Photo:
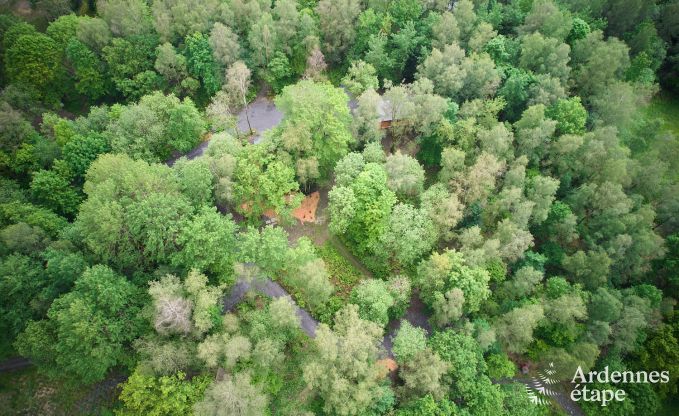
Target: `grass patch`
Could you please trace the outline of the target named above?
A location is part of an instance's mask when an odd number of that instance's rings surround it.
[[[347,299],[353,287],[361,280],[367,277],[362,273],[332,245],[331,241],[327,241],[317,250],[319,255],[324,261],[332,283],[336,286],[336,295],[343,299]]]
[[[29,368],[24,370],[14,371],[0,374],[0,414],[5,415],[33,414],[37,415],[62,414],[80,414],[75,404],[86,392],[86,388],[74,389],[62,383],[50,380],[38,373],[35,368]]]
[[[679,96],[670,93],[666,91],[662,91],[654,97],[649,105],[644,111],[643,114],[648,121],[659,120],[661,123],[659,129],[660,134],[649,146],[648,150],[657,152],[661,160],[665,161],[669,166],[667,174],[670,179],[674,181],[679,180],[679,160],[674,156],[679,149]]]
[[[677,137],[679,137],[679,98],[665,91],[662,91],[654,97],[646,110],[646,116],[650,118],[660,118],[663,122],[663,130],[673,133]]]

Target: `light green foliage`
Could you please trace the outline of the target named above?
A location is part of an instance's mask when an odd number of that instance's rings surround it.
[[[400,197],[414,197],[418,195],[422,192],[424,180],[424,170],[417,161],[412,157],[398,152],[386,157],[385,169],[388,177],[387,186]]]
[[[151,30],[151,26],[150,11],[147,3],[140,0],[97,0],[97,11],[102,18],[108,25],[113,35],[126,37],[132,35],[137,35],[147,33]]]
[[[629,66],[629,49],[625,43],[614,37],[610,37],[604,41],[602,31],[593,31],[584,38],[576,42],[573,47],[574,75],[579,92],[582,96],[587,97],[606,87],[609,82],[621,78]]]
[[[533,332],[539,323],[544,317],[544,308],[538,304],[531,304],[513,309],[500,317],[495,326],[498,339],[505,347],[510,352],[514,352],[518,353],[525,352],[528,346],[533,340]]]
[[[303,264],[296,270],[291,273],[286,279],[288,283],[301,292],[302,299],[313,308],[317,309],[326,303],[334,291],[334,287],[330,281],[324,262],[320,259],[314,259]]]
[[[375,68],[370,64],[360,60],[352,62],[345,76],[342,80],[342,85],[356,98],[368,90],[376,90],[379,86]]]
[[[521,54],[519,62],[519,66],[524,69],[533,71],[537,74],[545,74],[550,75],[561,80],[562,84],[566,82],[570,73],[569,60],[570,62],[570,46],[556,39],[544,36],[539,33],[533,33],[523,37],[521,41]]]
[[[188,275],[183,283],[174,275],[167,275],[157,281],[149,282],[149,294],[153,300],[155,310],[154,325],[157,332],[162,335],[170,335],[177,333],[185,335],[191,333],[198,337],[211,329],[214,323],[212,316],[218,309],[218,302],[221,296],[221,288],[207,286],[207,277],[194,269]]]
[[[148,35],[138,35],[127,39],[119,38],[114,38],[111,43],[103,48],[102,53],[107,64],[110,77],[118,91],[128,98],[135,99],[158,89],[162,80],[159,75],[152,71],[158,39]]]
[[[432,306],[433,311],[432,320],[438,327],[444,327],[449,324],[455,323],[463,314],[464,298],[464,292],[458,288],[449,289],[445,294],[438,292],[435,294]]]
[[[329,208],[331,216],[330,229],[347,238],[355,249],[363,253],[373,249],[378,243],[380,236],[384,230],[393,206],[396,202],[396,197],[392,191],[387,188],[387,175],[382,166],[370,162],[349,187],[336,187],[329,193]]]
[[[418,268],[416,284],[420,289],[420,295],[425,303],[432,305],[442,302],[443,296],[448,297],[448,301],[459,298],[459,295],[447,294],[450,290],[456,288],[461,290],[464,296],[464,312],[468,313],[477,311],[482,301],[490,295],[488,284],[490,277],[486,270],[476,267],[470,267],[466,265],[463,256],[458,252],[447,250],[442,253],[434,253],[427,259],[421,262]]]
[[[480,54],[474,53],[466,57],[465,51],[456,43],[444,46],[443,50],[433,49],[431,54],[426,58],[418,68],[417,77],[422,78],[429,78],[433,83],[435,92],[460,102],[466,99],[482,98],[493,95],[499,85],[500,79],[494,64],[489,55],[485,53]]]
[[[235,235],[236,225],[230,216],[223,216],[213,208],[203,207],[191,220],[182,227],[177,236],[177,244],[181,247],[172,257],[172,263],[182,266],[186,269],[197,268],[215,275],[223,280],[232,274],[233,268],[236,239]]]
[[[330,62],[337,63],[341,61],[349,47],[353,44],[356,36],[356,21],[361,10],[361,6],[359,2],[355,0],[342,0],[338,1],[326,0],[321,0],[317,5],[315,10],[319,18],[319,27],[321,30],[322,45],[324,53]]]
[[[187,198],[181,195],[179,185],[168,167],[160,165],[150,165],[142,161],[134,161],[123,155],[104,155],[91,165],[87,175],[84,190],[88,198],[82,205],[75,226],[79,231],[85,245],[99,261],[108,262],[119,267],[142,267],[153,264],[158,261],[166,261],[177,250],[176,239],[183,222],[187,220],[194,211]]]
[[[263,146],[250,146],[247,152],[241,152],[238,158],[233,177],[234,181],[233,190],[234,201],[238,204],[235,208],[249,219],[254,220],[259,219],[266,209],[271,209],[283,218],[287,216],[291,210],[297,206],[301,200],[300,195],[287,196],[299,189],[299,185],[295,180],[295,169],[284,161],[278,159]]]
[[[235,414],[246,416],[255,416],[262,415],[267,407],[268,401],[268,397],[261,391],[260,387],[252,383],[251,376],[246,373],[239,373],[234,376],[228,375],[222,380],[214,382],[205,392],[205,397],[194,406],[195,414],[210,416],[227,416]]]
[[[174,170],[177,175],[180,188],[183,194],[187,196],[194,207],[198,208],[205,205],[214,205],[212,194],[212,174],[208,162],[202,159],[190,160],[182,158],[173,165]]]
[[[417,353],[426,349],[426,343],[427,335],[424,329],[412,326],[407,320],[402,320],[398,331],[393,339],[393,346],[392,350],[398,363],[404,363],[414,358]]]
[[[562,41],[571,33],[572,21],[570,15],[566,12],[560,10],[559,5],[550,0],[539,0],[533,2],[530,13],[526,17],[523,25],[518,28],[519,33],[528,33],[539,32],[545,36],[557,39]]]
[[[443,49],[444,46],[458,41],[460,31],[455,17],[450,11],[444,11],[438,18],[432,27],[432,33],[433,37],[432,42],[432,47],[439,49]]]
[[[76,83],[75,87],[78,92],[94,100],[104,95],[108,92],[109,84],[104,76],[105,74],[104,64],[85,44],[78,40],[72,39],[66,46],[65,55],[74,67]]]
[[[277,273],[283,268],[287,266],[286,259],[288,256],[288,237],[286,232],[282,228],[268,226],[259,231],[253,227],[248,228],[246,232],[240,234],[238,246],[240,247],[238,254],[238,260],[247,263],[254,263],[266,273],[273,274]]]
[[[581,103],[580,97],[575,97],[568,99],[560,99],[545,111],[545,115],[557,122],[556,129],[559,134],[582,134],[585,130],[585,124],[587,120],[587,112]]]
[[[218,18],[219,2],[212,0],[199,0],[191,2],[168,0],[160,0],[152,2],[152,12],[154,20],[154,27],[164,41],[175,41],[193,33],[207,33],[214,20]]]
[[[111,38],[111,32],[108,25],[105,20],[97,17],[80,16],[78,20],[78,25],[76,31],[76,35],[78,40],[86,45],[93,50],[99,52],[108,44]]]
[[[498,386],[491,383],[489,378],[485,374],[487,367],[480,348],[474,339],[467,335],[459,334],[452,330],[447,330],[443,332],[436,332],[429,340],[430,347],[435,352],[449,365],[449,376],[452,382],[451,397],[464,400],[472,412],[480,414],[494,414],[501,412],[503,396]]]
[[[316,352],[309,357],[303,371],[304,380],[313,391],[324,400],[324,411],[344,415],[357,415],[369,407],[379,391],[380,367],[376,363],[379,351],[379,342],[382,336],[382,330],[378,324],[359,318],[358,307],[354,305],[349,305],[336,313],[333,331],[325,324],[319,324],[314,341]],[[342,386],[341,390],[335,387]]]
[[[56,299],[50,308],[47,320],[29,322],[25,330],[18,338],[16,344],[17,350],[23,355],[40,364],[42,370],[51,375],[70,378],[78,383],[87,384],[103,380],[110,368],[128,362],[128,344],[138,336],[141,328],[138,316],[140,298],[138,289],[124,278],[105,266],[98,265],[86,270],[76,283],[72,291]]]
[[[158,73],[164,77],[166,82],[171,86],[175,86],[179,85],[189,76],[185,57],[177,52],[175,48],[169,43],[165,43],[158,46],[156,50],[156,59],[154,64],[154,68]]]
[[[63,50],[69,42],[69,40],[75,37],[78,25],[78,17],[73,14],[68,14],[59,17],[50,23],[45,31],[47,35],[53,39],[61,50]]]
[[[274,25],[273,19],[271,13],[265,12],[259,18],[253,25],[248,37],[249,46],[253,51],[253,63],[259,67],[266,67],[276,51],[278,45],[277,34]]]
[[[510,296],[514,298],[520,298],[528,296],[535,291],[544,278],[544,272],[537,270],[530,266],[524,266],[515,272],[512,280],[505,282],[505,288]]]
[[[353,289],[350,300],[353,304],[358,305],[359,311],[359,316],[363,319],[371,321],[376,323],[383,327],[388,323],[389,317],[389,310],[394,304],[394,300],[390,292],[386,283],[381,280],[371,279],[362,281]]]
[[[355,141],[350,132],[351,117],[347,105],[348,98],[342,89],[336,88],[327,83],[317,83],[310,80],[303,80],[296,84],[286,87],[280,95],[275,100],[277,106],[284,115],[284,121],[277,130],[280,137],[282,150],[286,151],[297,158],[315,157],[318,161],[319,171],[322,179],[327,179],[336,162],[348,152],[349,145]],[[286,133],[292,133],[300,136],[299,128],[304,134],[303,138],[298,138],[293,142],[287,140]]]
[[[379,110],[382,100],[379,94],[374,89],[366,89],[357,99],[357,107],[353,112],[354,121],[353,126],[354,135],[362,142],[373,143],[379,142],[384,133],[381,127],[381,116]]]
[[[281,52],[277,51],[269,61],[267,65],[264,77],[268,83],[276,93],[280,93],[284,86],[290,83],[292,74],[292,70],[288,57]]]
[[[192,410],[193,404],[200,399],[210,382],[210,378],[206,374],[188,379],[184,373],[180,372],[173,375],[157,377],[144,375],[139,371],[135,371],[123,385],[119,398],[124,407],[115,414],[120,416],[135,415],[143,413],[150,416],[173,415],[179,416],[189,414]]]
[[[62,148],[62,156],[70,171],[76,179],[80,180],[84,177],[87,170],[91,164],[99,155],[110,151],[110,144],[108,138],[104,135],[92,132],[86,136],[74,135]]]
[[[215,58],[219,63],[225,67],[228,67],[239,59],[241,53],[240,46],[238,42],[238,36],[227,26],[217,21],[214,25],[210,33],[209,41]]]
[[[530,161],[534,163],[542,159],[547,151],[548,146],[552,139],[557,127],[557,121],[547,118],[545,113],[546,109],[544,105],[539,104],[530,107],[524,111],[519,120],[514,124],[517,147],[518,152],[528,157]]]
[[[384,231],[379,237],[380,255],[385,255],[391,263],[403,266],[410,266],[429,251],[435,243],[437,234],[433,222],[423,211],[408,204],[400,203],[394,206],[388,219]]]
[[[430,348],[425,348],[415,353],[410,359],[406,360],[404,364],[400,369],[399,374],[400,378],[404,381],[404,385],[401,390],[404,397],[420,397],[431,394],[434,398],[441,399],[445,397],[447,392],[447,386],[445,385],[444,378],[449,369],[449,364],[444,361],[434,352]]]
[[[4,258],[0,263],[0,293],[6,300],[0,307],[2,314],[0,324],[8,337],[12,339],[22,332],[28,322],[32,319],[39,319],[48,307],[45,303],[54,299],[45,299],[45,282],[41,275],[42,267],[39,262],[25,255],[13,254]],[[8,235],[7,231],[11,226],[0,231],[4,243],[9,242],[7,237],[14,238],[14,234]],[[29,237],[27,233],[23,237]]]
[[[188,97],[181,101],[173,95],[167,95],[158,92],[141,98],[140,103],[130,105],[116,109],[117,116],[107,127],[106,133],[111,139],[112,149],[117,152],[124,152],[136,159],[143,159],[150,162],[165,160],[175,151],[186,152],[193,148],[198,142],[205,128],[205,122],[192,101]]]
[[[506,354],[502,353],[489,354],[486,358],[486,362],[488,366],[488,374],[491,379],[496,380],[505,378],[509,378],[514,376],[516,372],[516,365],[511,361],[509,359]]]
[[[446,240],[451,238],[452,230],[462,218],[464,208],[457,195],[448,191],[444,184],[438,183],[428,188],[421,196],[421,211],[427,215],[432,220],[435,229],[440,238]]]

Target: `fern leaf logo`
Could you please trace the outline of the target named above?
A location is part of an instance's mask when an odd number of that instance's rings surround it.
[[[525,385],[526,391],[530,401],[536,405],[549,405],[549,398],[557,395],[557,393],[549,387],[559,383],[560,381],[555,377],[556,373],[553,362],[551,362],[546,370],[538,372],[537,376],[532,378],[530,382]]]

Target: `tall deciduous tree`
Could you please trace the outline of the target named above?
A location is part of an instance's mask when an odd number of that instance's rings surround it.
[[[87,384],[104,379],[110,368],[129,362],[129,343],[139,335],[141,327],[138,315],[140,308],[140,297],[138,289],[124,278],[105,266],[98,265],[86,270],[75,285],[74,290],[54,301],[49,311],[47,320],[30,322],[18,339],[16,345],[19,352],[40,364],[42,369],[52,376],[69,377],[78,383]]]
[[[304,368],[304,381],[323,399],[325,412],[347,415],[356,415],[368,409],[379,394],[380,366],[376,364],[379,350],[379,341],[382,335],[382,330],[378,324],[363,320],[359,317],[358,306],[349,305],[336,313],[333,331],[323,323],[318,327],[314,341],[317,351],[309,360]]]

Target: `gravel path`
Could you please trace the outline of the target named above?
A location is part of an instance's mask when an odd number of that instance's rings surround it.
[[[293,304],[300,319],[300,325],[303,331],[312,338],[315,337],[316,328],[320,324],[306,310],[299,307],[294,301],[287,291],[279,284],[267,278],[268,279],[250,282],[246,280],[240,280],[235,284],[230,293],[223,298],[223,312],[231,311],[241,301],[248,291],[255,290],[273,298],[287,297]],[[416,294],[413,294],[410,304],[403,319],[408,320],[413,326],[425,328],[428,334],[431,333],[431,328],[427,320],[425,305],[421,302]],[[387,332],[381,342],[388,357],[393,358],[392,348],[393,344],[393,338],[400,325],[401,319],[391,320],[387,328]]]
[[[303,331],[310,337],[315,337],[316,330],[318,323],[307,311],[299,307],[285,289],[279,284],[269,279],[251,282],[245,280],[241,280],[236,283],[231,291],[223,300],[223,311],[227,312],[233,309],[242,299],[248,291],[255,290],[273,298],[287,297],[293,304],[300,319],[300,325]]]
[[[240,132],[246,132],[249,130],[248,123],[249,118],[251,128],[256,132],[251,139],[254,144],[259,143],[263,132],[276,126],[282,121],[283,115],[276,107],[272,100],[265,96],[259,96],[244,109],[239,113],[238,118],[237,127]],[[246,116],[247,109],[247,118]]]

